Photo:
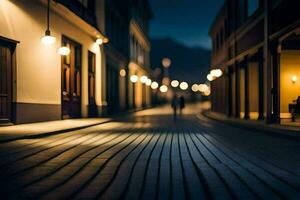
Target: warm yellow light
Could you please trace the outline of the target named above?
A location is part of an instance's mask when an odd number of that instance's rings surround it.
[[[209,81],[213,81],[214,79],[214,77],[210,74],[207,75],[207,80]]]
[[[65,56],[70,54],[70,48],[69,48],[65,46],[61,47],[58,49],[58,53],[61,55]]]
[[[183,82],[179,84],[181,85],[179,87],[181,88],[179,89],[186,90],[188,89],[188,83],[184,82]]]
[[[197,92],[199,90],[199,86],[197,84],[193,84],[191,88],[193,92]]]
[[[200,92],[204,92],[210,88],[205,84],[200,84],[199,87],[198,87]]]
[[[141,83],[145,84],[147,81],[148,77],[144,75],[140,78]]]
[[[175,88],[179,86],[179,81],[175,80],[174,79],[171,83],[171,86]]]
[[[96,44],[101,45],[103,44],[103,39],[99,38],[96,40]]]
[[[46,35],[41,38],[41,42],[45,45],[48,45],[46,46],[54,44],[56,42],[56,38],[50,35]]]
[[[109,42],[109,39],[105,37],[104,39],[103,37],[103,43],[105,44]]]
[[[210,89],[209,89],[205,91],[204,90],[204,94],[205,96],[209,96],[211,93]]]
[[[171,65],[171,60],[169,58],[165,58],[162,60],[162,64],[165,68],[169,68]]]
[[[151,86],[152,82],[152,80],[151,79],[147,79],[146,84],[147,86]]]
[[[214,69],[210,71],[210,73],[212,76],[217,78],[222,76],[223,73],[221,69]]]
[[[160,88],[160,90],[162,93],[166,93],[168,91],[168,87],[166,85],[162,85]]]
[[[158,83],[154,81],[154,82],[151,83],[151,88],[153,89],[157,89],[159,85],[158,84]]]
[[[137,75],[133,75],[130,77],[130,81],[133,83],[136,83],[138,80],[138,76]]]
[[[292,83],[296,83],[298,79],[299,78],[295,75],[293,75],[291,79],[292,81]]]
[[[125,77],[126,75],[126,70],[125,69],[121,69],[120,71],[120,75],[121,77]]]

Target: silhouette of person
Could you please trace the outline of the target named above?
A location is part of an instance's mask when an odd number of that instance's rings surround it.
[[[175,121],[177,118],[177,113],[178,99],[177,95],[175,94],[173,97],[171,104],[171,106],[173,109],[173,117]]]
[[[185,100],[183,96],[180,96],[179,101],[180,115],[182,115],[182,111],[185,107]]]

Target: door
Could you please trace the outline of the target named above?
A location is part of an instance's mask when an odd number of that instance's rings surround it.
[[[95,54],[89,51],[88,54],[88,87],[89,105],[89,117],[96,117],[97,115],[97,108],[95,98],[95,70],[96,66],[95,59]]]
[[[70,54],[66,56],[62,56],[62,116],[65,120],[65,118],[79,118],[81,115],[81,65],[82,61],[81,56],[81,45],[72,40],[67,38],[68,37],[63,37],[62,41],[62,45],[70,48]]]
[[[5,42],[0,40],[0,122],[8,122],[12,121],[12,54],[14,49],[13,46]]]

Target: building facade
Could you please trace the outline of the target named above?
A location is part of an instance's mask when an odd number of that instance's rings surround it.
[[[292,120],[292,116],[289,110],[289,106],[295,102],[300,94],[300,84],[297,77],[300,77],[299,45],[300,15],[297,9],[300,5],[300,1],[276,0],[226,0],[210,30],[210,35],[212,39],[212,69],[222,69],[223,73],[222,77],[216,79],[211,82],[212,92],[212,110],[216,112],[220,112],[232,117],[255,120],[264,120],[268,123],[278,123]]]
[[[134,82],[128,81],[128,102],[129,108],[141,108],[146,107],[151,105],[151,89],[150,85],[146,85],[142,79],[146,77],[150,79],[150,53],[151,47],[149,37],[149,22],[152,17],[152,12],[148,0],[130,0],[131,7],[129,9],[130,18],[129,25],[129,58],[128,73],[129,77],[136,76],[141,80]]]
[[[101,89],[103,82],[102,77],[104,65],[104,55],[103,46],[96,43],[97,38],[104,41],[105,37],[100,30],[104,28],[104,8],[102,0],[97,1],[93,0],[79,1],[62,0],[50,1],[44,0],[1,0],[0,5],[0,68],[1,72],[0,97],[0,118],[1,122],[23,123],[102,115],[101,114],[105,101]],[[49,14],[51,35],[55,37],[55,43],[46,45],[41,42],[47,28],[47,11],[49,7]]]
[[[128,1],[124,0],[105,0],[105,33],[110,39],[108,45],[105,45],[106,61],[106,88],[107,110],[107,114],[112,114],[117,112],[124,111],[128,108],[127,102],[128,86],[127,84],[128,80],[127,72],[129,60],[129,6]]]

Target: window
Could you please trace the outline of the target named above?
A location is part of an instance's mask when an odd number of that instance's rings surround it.
[[[247,4],[248,10],[248,16],[250,16],[254,14],[255,12],[259,7],[259,1],[261,0],[248,0],[248,6]]]

